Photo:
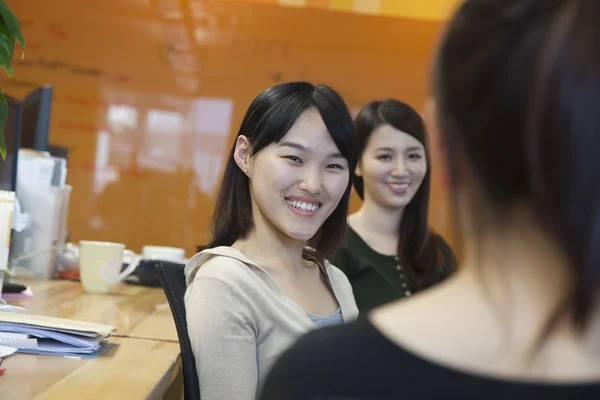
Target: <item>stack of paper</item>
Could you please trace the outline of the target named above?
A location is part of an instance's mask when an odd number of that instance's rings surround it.
[[[19,353],[41,354],[87,358],[95,358],[115,345],[103,341],[116,329],[111,326],[80,321],[16,313],[0,312],[0,345],[14,347]]]

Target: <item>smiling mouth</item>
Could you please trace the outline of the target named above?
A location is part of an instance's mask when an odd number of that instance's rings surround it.
[[[408,183],[389,183],[388,186],[393,189],[398,190],[404,190],[408,188],[410,184]]]
[[[321,207],[322,203],[314,203],[301,201],[297,201],[285,198],[286,202],[292,207],[300,211],[308,212],[312,212],[317,210]]]

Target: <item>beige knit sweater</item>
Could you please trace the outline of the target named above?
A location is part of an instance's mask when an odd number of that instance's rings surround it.
[[[202,400],[254,400],[271,367],[278,357],[303,334],[317,328],[302,309],[281,291],[273,279],[264,269],[250,261],[240,252],[230,247],[218,247],[198,253],[186,265],[185,272],[187,288],[185,300],[188,330],[196,362]],[[345,275],[337,268],[327,263],[326,270],[346,323],[357,319],[358,312],[350,284]]]

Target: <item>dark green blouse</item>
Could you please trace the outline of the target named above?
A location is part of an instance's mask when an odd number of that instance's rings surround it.
[[[412,294],[404,282],[403,266],[399,263],[397,257],[389,255],[384,255],[373,250],[349,225],[342,245],[334,257],[331,263],[344,272],[351,283],[358,308],[360,312],[365,312],[380,305],[408,296]],[[440,280],[446,277],[456,269],[456,262],[455,257],[450,247],[441,236],[435,235],[436,240],[440,240],[445,265],[443,269],[445,274]]]

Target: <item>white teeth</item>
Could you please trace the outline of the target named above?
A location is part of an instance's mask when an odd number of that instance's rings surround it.
[[[395,189],[400,189],[400,190],[408,188],[409,184],[407,183],[404,183],[400,184],[390,184],[388,185]]]
[[[313,211],[317,210],[320,206],[320,204],[316,203],[309,203],[297,201],[289,200],[291,199],[286,199],[286,202],[292,206],[300,210],[305,211]]]

